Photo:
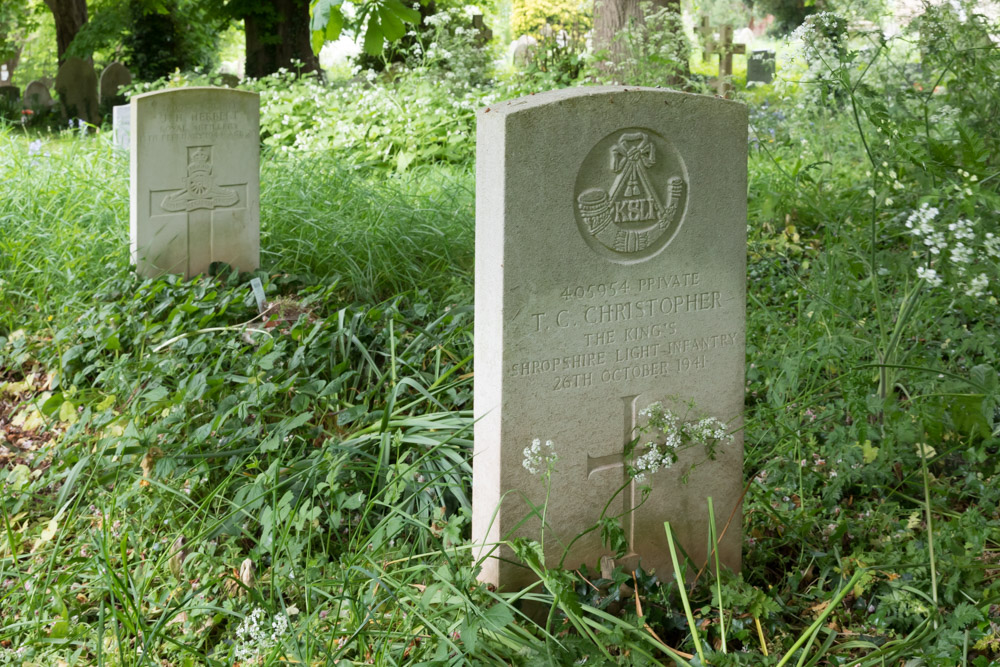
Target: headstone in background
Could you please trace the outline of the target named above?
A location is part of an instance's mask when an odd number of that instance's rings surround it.
[[[132,259],[140,276],[154,277],[164,273],[178,273],[188,277],[209,272],[212,262],[224,262],[241,271],[255,270],[259,264],[259,95],[251,92],[211,87],[192,87],[146,93],[131,97],[130,190],[130,231]]]
[[[6,64],[0,64],[0,87],[3,87],[11,85],[11,75]]]
[[[55,88],[65,119],[81,119],[91,124],[96,125],[100,123],[100,118],[98,102],[98,86],[97,77],[92,65],[84,60],[75,57],[67,59],[59,68],[56,79]]]
[[[218,76],[222,84],[227,87],[231,88],[235,88],[239,86],[240,82],[239,77],[233,74],[229,73],[220,73]]]
[[[531,61],[534,52],[537,47],[538,43],[537,39],[530,35],[522,35],[512,43],[512,61],[515,65],[523,67]]]
[[[703,58],[706,62],[715,54],[719,54],[719,75],[715,82],[719,96],[729,97],[732,91],[732,58],[734,54],[746,54],[746,44],[739,43],[733,44],[733,29],[731,25],[723,25],[719,30],[719,37],[717,42],[715,36],[715,28],[711,26],[708,17],[703,16],[697,31],[702,34]]]
[[[23,97],[23,106],[36,112],[45,111],[52,108],[54,102],[52,98],[47,85],[41,80],[36,80],[31,82],[26,86]]]
[[[480,14],[477,14],[472,17],[473,30],[476,31],[475,42],[476,45],[481,47],[493,40],[493,33],[491,29],[487,27],[484,20],[484,16]]]
[[[132,83],[132,76],[128,68],[118,62],[113,62],[105,68],[100,77],[99,102],[106,107],[125,104],[126,101],[124,95],[120,93],[120,89]]]
[[[131,123],[131,107],[128,103],[124,105],[117,105],[113,107],[112,118],[113,126],[113,139],[114,145],[123,150],[128,151],[130,147]]]
[[[682,547],[700,564],[707,557],[708,525],[707,497],[712,496],[721,526],[736,512],[719,550],[724,563],[736,570],[741,554],[742,439],[740,433],[744,386],[746,257],[747,113],[745,105],[722,99],[647,88],[583,87],[548,92],[494,105],[478,113],[477,150],[475,329],[475,426],[473,539],[489,546],[513,535],[540,538],[537,517],[516,528],[530,514],[521,494],[539,507],[545,502],[545,484],[522,466],[524,449],[536,438],[553,441],[557,456],[547,511],[546,564],[557,564],[563,546],[598,521],[602,508],[623,486],[610,511],[623,517],[630,553],[620,564],[654,569],[665,579],[671,572],[663,523],[669,520]],[[708,462],[701,447],[681,455],[674,467],[649,477],[652,490],[646,501],[627,473],[624,449],[643,420],[639,411],[656,401],[685,417],[714,417],[727,423],[736,438]],[[535,578],[505,547],[484,562],[481,579],[508,589],[522,586]],[[596,530],[574,544],[565,567],[595,566],[609,555]],[[693,461],[701,462],[682,483]]]
[[[775,63],[776,55],[774,51],[764,50],[754,50],[748,58],[747,65],[747,84],[755,83],[764,84],[770,84],[773,80],[775,72]]]

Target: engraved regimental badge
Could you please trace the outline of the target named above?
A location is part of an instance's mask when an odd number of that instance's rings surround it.
[[[577,225],[585,241],[600,255],[620,263],[631,263],[643,261],[659,253],[674,237],[684,218],[687,202],[687,185],[686,170],[679,154],[668,141],[653,131],[642,128],[628,128],[611,134],[599,142],[589,153],[582,164],[576,180],[575,207]]]
[[[175,192],[165,197],[161,206],[165,211],[174,212],[221,208],[233,206],[238,202],[238,194],[233,190],[216,186],[213,171],[211,146],[196,146],[188,148],[188,164],[184,190]]]

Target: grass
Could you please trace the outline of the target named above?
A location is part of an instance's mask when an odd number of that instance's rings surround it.
[[[1000,514],[996,282],[980,297],[967,296],[970,277],[960,265],[934,259],[946,281],[936,286],[918,279],[914,270],[934,258],[904,223],[927,200],[941,208],[939,224],[974,218],[978,253],[995,227],[997,134],[974,107],[927,133],[921,109],[962,104],[959,91],[928,99],[911,90],[883,110],[881,88],[854,87],[861,113],[855,119],[835,79],[828,88],[799,86],[782,96],[753,91],[749,204],[745,537],[744,566],[739,575],[675,555],[675,572],[704,572],[696,584],[678,588],[670,573],[564,571],[535,562],[544,585],[502,594],[479,584],[469,535],[472,372],[472,146],[449,164],[416,164],[399,175],[377,165],[359,166],[341,152],[270,151],[262,166],[262,280],[272,309],[260,316],[245,275],[139,281],[127,268],[127,165],[102,136],[24,136],[18,128],[0,132],[0,664],[200,665],[358,662],[380,664],[524,664],[901,665],[988,665],[1000,658]],[[873,163],[860,142],[889,118],[901,135],[896,145],[876,145]],[[971,56],[953,76],[982,76]],[[997,273],[996,259],[983,251],[976,269]],[[797,104],[827,94],[825,107]],[[405,82],[394,90],[405,107]]]

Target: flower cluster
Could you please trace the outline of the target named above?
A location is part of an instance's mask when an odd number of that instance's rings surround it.
[[[268,628],[266,621],[266,612],[257,606],[246,616],[237,629],[237,641],[234,651],[234,658],[239,662],[248,664],[259,657],[265,652],[280,642],[288,630],[288,618],[283,612],[276,615]]]
[[[657,431],[663,436],[663,442],[649,441],[643,446],[641,454],[634,460],[631,471],[634,479],[639,482],[645,481],[646,475],[653,475],[661,469],[669,469],[677,459],[677,454],[680,449],[700,444],[711,452],[716,444],[730,444],[734,438],[728,431],[726,424],[714,417],[708,417],[695,422],[682,422],[680,418],[659,402],[655,402],[639,412],[641,417],[648,419],[647,424],[639,430],[643,432]]]
[[[523,467],[530,473],[534,475],[544,470],[548,470],[557,460],[558,458],[554,451],[552,440],[547,440],[543,446],[539,438],[535,438],[530,446],[524,448],[523,452],[524,458],[522,462]]]
[[[977,238],[977,226],[974,221],[960,217],[947,223],[941,221],[941,210],[925,202],[907,217],[905,225],[909,232],[918,239],[926,254],[927,263],[916,268],[917,277],[932,287],[945,286],[946,277],[952,278],[948,288],[974,298],[982,297],[988,290],[990,283],[988,274],[981,270],[974,273],[971,266],[985,267],[1000,258],[1000,239],[992,232],[986,233],[980,242]],[[961,170],[962,177],[970,184],[977,180],[975,175]]]

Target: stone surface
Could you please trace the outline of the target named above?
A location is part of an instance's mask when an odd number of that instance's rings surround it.
[[[128,104],[113,106],[112,118],[113,122],[113,143],[120,149],[128,151],[130,147],[131,125],[131,106]]]
[[[45,83],[39,80],[36,80],[29,83],[25,89],[23,99],[23,106],[28,109],[36,110],[37,111],[50,109],[54,103],[48,88]]]
[[[776,56],[775,52],[766,50],[756,50],[748,57],[747,64],[747,84],[753,83],[768,84],[773,81],[775,70],[775,63]]]
[[[240,82],[239,77],[233,74],[229,73],[221,73],[217,75],[221,83],[225,86],[231,88],[235,88],[239,86]]]
[[[97,77],[93,67],[90,63],[74,57],[68,58],[58,70],[55,85],[55,89],[63,110],[64,118],[71,119],[82,119],[87,122],[95,125],[100,123],[98,100]]]
[[[642,503],[640,490],[628,480],[623,451],[643,419],[638,412],[656,400],[689,419],[713,416],[727,423],[736,438],[708,462],[701,448],[685,452],[674,466],[646,479],[653,489],[643,504],[621,520],[631,548],[620,564],[655,569],[664,579],[671,576],[663,522],[670,521],[683,548],[699,563],[706,559],[708,527],[706,497],[713,497],[720,529],[736,511],[719,551],[726,565],[739,568],[741,549],[742,438],[740,432],[744,388],[747,159],[747,110],[741,103],[656,89],[597,87],[553,91],[497,104],[478,113],[477,145],[475,345],[475,429],[473,539],[488,546],[514,534],[539,539],[540,523],[535,517],[515,528],[530,513],[521,493],[540,507],[546,498],[543,481],[522,467],[522,450],[536,438],[553,441],[557,455],[547,513],[546,563],[557,565],[564,545],[597,521],[605,504],[623,487],[608,516],[619,516]],[[505,547],[485,562],[480,578],[505,588],[517,588],[535,578]],[[574,544],[564,566],[594,568],[609,554],[596,530]],[[680,478],[698,461],[686,485]]]
[[[183,274],[187,277],[208,272],[212,262],[224,262],[243,272],[256,269],[259,264],[259,95],[225,88],[193,87],[135,95],[131,99],[130,192],[132,258],[140,275],[152,277],[166,272]]]
[[[43,82],[39,80],[34,80],[27,85],[23,94],[23,105],[25,109],[42,110],[46,110],[51,108],[55,103],[51,96],[48,86]]]
[[[100,77],[99,96],[100,104],[108,106],[121,105],[125,103],[125,96],[118,91],[123,87],[132,84],[132,76],[128,68],[118,62],[113,62],[105,68]]]

